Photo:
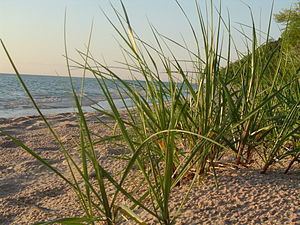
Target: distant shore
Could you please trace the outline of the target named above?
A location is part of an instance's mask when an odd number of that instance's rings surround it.
[[[216,188],[214,178],[209,176],[204,183],[192,189],[190,196],[183,209],[183,214],[177,219],[177,224],[300,224],[300,169],[298,163],[286,176],[280,168],[269,171],[266,175],[261,175],[256,167],[234,169],[230,167],[218,169],[218,180],[219,188]],[[57,218],[83,215],[75,196],[68,186],[26,152],[18,147],[5,136],[0,136],[0,224],[6,225],[11,224],[30,224],[40,221],[51,220]],[[67,173],[67,166],[65,161],[50,133],[41,119],[37,116],[26,116],[0,120],[0,128],[19,139],[49,161],[52,165]],[[78,140],[78,128],[75,113],[61,113],[54,115],[47,116],[50,123],[68,149],[74,149]],[[101,164],[113,172],[118,170],[121,165],[110,156],[123,154],[124,150],[105,144],[99,148]],[[113,132],[93,118],[93,113],[87,113],[88,125],[95,134],[107,135]],[[187,186],[176,187],[172,197],[171,206],[175,207],[187,190]],[[153,218],[149,218],[145,215],[140,215],[150,224],[155,224]],[[102,117],[108,124],[113,122],[108,118]],[[129,221],[123,224],[131,224]]]

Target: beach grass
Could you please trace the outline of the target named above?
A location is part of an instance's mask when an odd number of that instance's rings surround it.
[[[135,82],[123,80],[121,74],[93,57],[89,45],[85,51],[77,51],[83,61],[75,61],[69,56],[67,46],[67,32],[65,32],[65,56],[71,84],[72,80],[71,67],[80,68],[84,73],[81,92],[84,93],[84,79],[87,72],[94,75],[101,91],[110,105],[110,110],[94,108],[100,113],[108,116],[114,120],[113,136],[98,139],[93,137],[81,105],[81,95],[72,88],[80,132],[79,144],[77,152],[81,163],[77,163],[51,126],[35,102],[2,41],[1,42],[22,86],[57,142],[66,160],[71,177],[67,177],[60,171],[15,137],[5,133],[13,141],[64,180],[75,191],[85,216],[78,218],[68,218],[41,224],[96,224],[101,221],[112,224],[128,219],[140,224],[147,224],[141,216],[141,211],[154,218],[161,224],[174,224],[190,191],[182,199],[182,203],[176,208],[169,207],[173,189],[180,187],[188,179],[189,191],[206,173],[214,173],[217,184],[217,172],[215,168],[224,155],[232,155],[237,165],[248,166],[257,157],[262,161],[261,172],[265,173],[274,164],[284,160],[289,160],[288,170],[299,157],[300,149],[299,142],[300,120],[299,110],[300,104],[299,71],[285,64],[290,53],[281,48],[280,44],[270,38],[271,21],[273,9],[271,9],[269,25],[266,32],[258,31],[250,8],[249,13],[252,18],[251,35],[241,32],[241,38],[245,40],[246,53],[239,52],[233,39],[231,22],[223,17],[220,6],[216,9],[212,2],[206,3],[210,19],[205,18],[196,0],[195,7],[199,25],[194,25],[181,5],[177,3],[190,28],[195,47],[191,50],[185,42],[181,43],[162,34],[150,25],[155,43],[150,44],[140,38],[131,25],[125,6],[121,2],[120,11],[112,6],[119,24],[115,24],[105,13],[107,19],[123,42],[122,50],[124,57],[122,66]],[[119,143],[129,151],[122,174],[118,177],[111,175],[100,163],[97,156],[97,144],[103,142]],[[126,185],[131,179],[131,172],[136,173],[142,187],[138,193],[133,193]],[[121,110],[116,105],[108,82],[114,84],[125,107]],[[183,60],[175,54],[174,47],[185,51],[189,58]],[[231,61],[233,53],[241,59],[236,62]],[[264,43],[258,43],[258,36],[264,36]],[[126,199],[123,205],[119,203],[120,195]],[[226,47],[223,43],[226,37],[228,43]],[[90,179],[92,172],[96,180]]]

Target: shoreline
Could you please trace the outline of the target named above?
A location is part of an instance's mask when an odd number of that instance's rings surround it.
[[[300,220],[300,171],[299,164],[295,164],[295,166],[287,175],[283,174],[283,170],[274,168],[265,174],[260,174],[258,169],[254,167],[236,169],[226,168],[218,171],[218,177],[219,189],[215,185],[215,181],[212,176],[208,176],[203,184],[192,188],[190,195],[176,224],[252,224],[256,223],[271,224],[299,224]],[[82,212],[72,190],[61,180],[38,162],[34,158],[18,147],[4,136],[0,136],[0,206],[0,224],[31,224],[36,222],[71,216],[80,216]],[[39,116],[26,116],[7,119],[0,119],[0,127],[20,139],[46,159],[54,166],[62,171],[67,169],[66,163],[50,133]],[[68,149],[74,149],[78,140],[78,129],[75,113],[61,113],[47,116],[50,123]],[[112,156],[125,154],[124,150],[108,144],[104,144],[99,147],[101,164],[113,172],[120,170],[120,164],[112,160]],[[93,118],[94,113],[86,113],[87,120],[93,133],[104,136],[113,132]],[[183,185],[176,187],[172,195],[171,206],[175,208],[189,186]],[[155,224],[154,220],[147,215],[141,214],[148,224]],[[108,123],[112,122],[109,118],[103,117],[104,121]],[[133,224],[129,222],[124,222],[124,224]]]
[[[38,117],[40,116],[35,108],[27,108],[29,109],[17,110],[13,109],[9,110],[8,109],[4,110],[0,110],[0,122],[6,119],[11,119],[23,117],[29,117],[27,118],[36,117],[34,116]],[[40,109],[44,116],[49,117],[55,117],[56,115],[65,114],[74,114],[77,112],[77,108],[73,107],[69,107],[65,108],[58,108]],[[97,113],[96,109],[100,109],[109,110],[110,108],[109,104],[107,100],[103,100],[88,106],[82,106],[82,110],[87,114],[95,114]],[[121,111],[124,109],[124,105],[122,100],[119,98],[114,98],[114,104],[115,102],[117,108]],[[128,108],[132,108],[133,106],[132,100],[129,98],[123,99],[126,103]],[[5,115],[7,116],[3,116],[3,114]]]

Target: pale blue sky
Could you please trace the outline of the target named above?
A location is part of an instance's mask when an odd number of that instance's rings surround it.
[[[0,38],[2,38],[10,52],[21,73],[36,74],[66,74],[66,68],[64,58],[62,57],[64,50],[63,35],[64,12],[67,7],[67,23],[68,39],[70,54],[76,58],[75,48],[83,49],[86,43],[93,18],[95,23],[93,35],[92,50],[95,56],[101,59],[103,56],[108,63],[119,60],[121,56],[118,45],[114,38],[117,34],[113,30],[101,12],[100,7],[104,9],[108,15],[114,18],[112,10],[107,0],[0,0]],[[151,40],[147,18],[160,31],[170,37],[180,40],[181,34],[188,40],[191,35],[186,22],[174,0],[123,0],[135,29],[144,39]],[[228,8],[234,26],[239,27],[233,22],[239,22],[247,24],[251,24],[249,10],[241,0],[222,0],[222,4],[224,9]],[[261,20],[262,27],[266,29],[268,21],[272,0],[245,0],[252,8],[258,27]],[[195,4],[194,0],[180,0],[180,2],[193,21],[196,17],[195,12]],[[0,73],[11,73],[13,72],[4,54],[2,49],[0,49]],[[275,0],[275,5],[274,12],[277,12],[284,8],[288,8],[294,3],[298,2],[298,0]],[[277,38],[280,33],[277,23],[272,23],[272,37]],[[121,9],[119,1],[115,0],[110,1],[119,9]],[[236,40],[240,46],[242,41]],[[218,1],[213,1],[217,4]]]

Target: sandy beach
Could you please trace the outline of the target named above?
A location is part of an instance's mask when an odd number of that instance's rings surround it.
[[[292,168],[288,174],[284,174],[284,169],[278,168],[273,168],[266,174],[260,174],[259,169],[254,166],[247,168],[224,168],[218,171],[218,189],[213,178],[208,176],[202,184],[193,188],[187,202],[184,206],[182,214],[178,219],[176,224],[300,224],[300,171],[299,163]],[[22,149],[18,147],[6,137],[0,135],[0,224],[6,225],[11,224],[19,225],[32,224],[36,222],[74,216],[80,216],[82,213],[74,193],[65,183]],[[48,129],[40,118],[36,116],[29,116],[20,118],[0,119],[0,128],[21,140],[61,171],[67,173],[67,166],[65,161]],[[78,129],[75,115],[71,113],[64,113],[47,117],[50,123],[68,149],[74,149],[78,140]],[[112,156],[123,154],[124,150],[104,143],[99,150],[101,164],[112,171],[120,169],[119,164],[113,162]],[[89,125],[94,134],[104,136],[112,133],[110,129],[96,121],[90,113],[87,117]],[[172,198],[171,206],[176,206],[189,186],[182,185],[176,188]],[[156,224],[153,220],[142,214],[149,224]],[[108,123],[113,123],[107,118],[102,118]],[[127,222],[123,222],[132,225],[132,221]]]

